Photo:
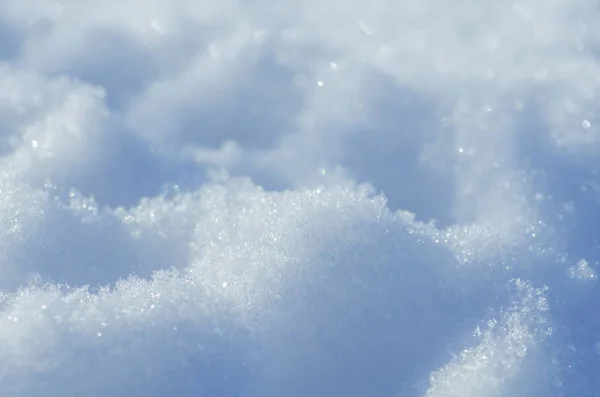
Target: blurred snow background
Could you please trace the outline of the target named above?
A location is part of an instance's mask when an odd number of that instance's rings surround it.
[[[369,396],[444,397],[541,396],[594,396],[600,386],[600,292],[596,283],[600,243],[600,114],[596,107],[600,83],[600,7],[592,0],[454,1],[426,0],[234,1],[0,0],[0,388],[3,396]]]

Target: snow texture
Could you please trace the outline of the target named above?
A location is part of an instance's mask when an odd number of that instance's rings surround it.
[[[9,397],[130,396],[259,397],[422,397],[595,396],[600,388],[600,329],[598,271],[600,264],[600,113],[595,106],[600,88],[600,10],[593,0],[447,1],[435,0],[221,1],[0,0],[0,395]]]

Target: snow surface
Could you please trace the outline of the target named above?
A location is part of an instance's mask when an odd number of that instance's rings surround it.
[[[600,388],[600,293],[597,283],[600,255],[600,119],[596,96],[600,89],[600,7],[593,0],[419,0],[179,1],[157,0],[0,0],[0,395],[10,397],[67,396],[396,397],[595,396]]]

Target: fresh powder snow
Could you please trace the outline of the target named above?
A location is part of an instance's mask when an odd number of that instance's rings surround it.
[[[216,1],[0,0],[0,395],[8,397],[218,397],[498,397],[597,396],[600,389],[600,291],[597,283],[600,255],[600,117],[596,93],[600,93],[600,7],[592,0],[515,1],[369,0]]]

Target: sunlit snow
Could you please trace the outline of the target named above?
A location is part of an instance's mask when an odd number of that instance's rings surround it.
[[[600,388],[600,292],[597,282],[600,259],[600,115],[597,108],[600,85],[600,7],[593,0],[418,0],[190,1],[0,0],[0,395],[10,397],[122,396],[267,397],[498,397],[595,396]]]

